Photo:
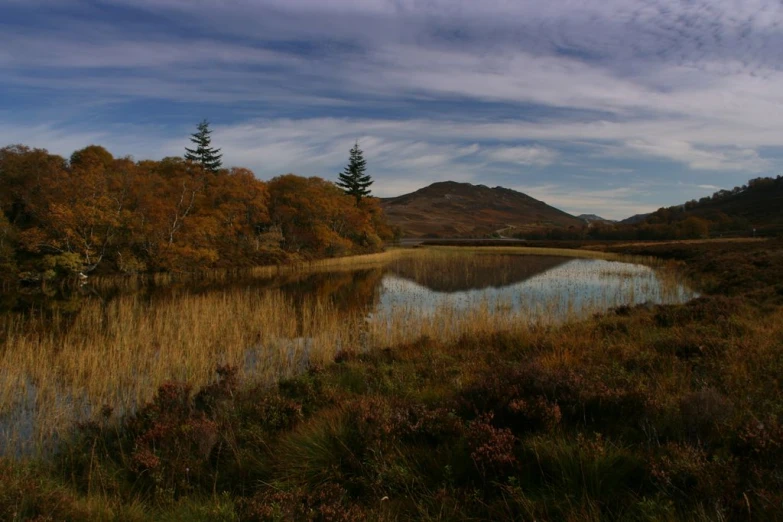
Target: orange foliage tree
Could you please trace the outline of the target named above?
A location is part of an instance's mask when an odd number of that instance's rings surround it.
[[[291,251],[306,253],[312,256],[338,255],[370,249],[380,246],[380,240],[372,224],[372,216],[367,209],[356,205],[354,198],[346,194],[334,184],[317,177],[304,178],[290,174],[273,178],[269,183],[270,201],[270,214],[273,224],[282,230],[284,246]]]
[[[169,157],[159,161],[135,161],[130,158],[114,158],[106,149],[93,145],[73,153],[69,162],[44,150],[15,145],[0,150],[0,264],[18,264],[23,272],[69,273],[93,271],[135,273],[152,270],[190,271],[213,267],[249,266],[298,258],[307,259],[377,250],[392,233],[375,198],[363,198],[359,206],[332,183],[316,177],[306,178],[288,174],[264,183],[247,169],[235,168],[212,172],[195,163]]]

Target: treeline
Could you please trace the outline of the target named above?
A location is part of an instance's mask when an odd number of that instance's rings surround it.
[[[214,172],[197,163],[179,158],[136,161],[130,158],[114,158],[105,148],[92,145],[76,152],[67,160],[44,150],[15,145],[0,149],[0,272],[6,281],[20,279],[44,280],[62,276],[94,272],[140,273],[150,271],[188,271],[224,267],[239,267],[376,251],[394,235],[375,198],[354,199],[330,182],[316,177],[305,178],[288,173],[263,183],[245,168],[220,169]]]
[[[693,200],[689,201],[684,204],[684,210],[691,210],[701,205],[706,205],[710,203],[717,203],[730,200],[733,197],[746,192],[779,191],[783,188],[783,176],[778,175],[776,178],[766,177],[760,177],[749,180],[747,184],[741,186],[737,186],[730,190],[723,189],[713,193],[713,195],[704,197],[698,200]]]
[[[686,202],[682,205],[658,209],[638,223],[593,223],[580,227],[539,229],[522,233],[517,236],[524,239],[577,240],[585,239],[606,240],[656,240],[693,239],[726,236],[779,236],[783,234],[783,176],[775,178],[758,178],[750,180],[748,184],[729,190],[719,190],[711,196]]]
[[[647,222],[636,224],[602,223],[593,223],[580,227],[556,228],[535,230],[519,234],[520,238],[531,240],[582,240],[586,239],[599,240],[656,240],[695,239],[709,237],[710,233],[710,223],[704,219],[692,216],[677,222],[651,224]]]

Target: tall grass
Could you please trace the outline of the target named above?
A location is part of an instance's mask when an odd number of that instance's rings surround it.
[[[535,324],[550,323],[573,315],[579,296],[564,290],[557,299],[542,301],[533,293],[522,299],[524,307],[486,300],[466,309],[441,303],[428,313],[423,313],[421,304],[414,301],[372,313],[377,289],[369,288],[366,305],[345,309],[326,292],[294,296],[275,288],[233,285],[199,294],[178,290],[153,300],[136,293],[125,293],[107,302],[97,299],[87,300],[75,316],[54,312],[50,316],[12,315],[0,316],[0,444],[5,454],[43,453],[78,421],[88,419],[105,405],[121,413],[130,412],[146,402],[163,382],[174,380],[201,387],[212,381],[217,364],[238,366],[243,377],[266,385],[295,374],[308,365],[328,363],[340,352],[360,352],[407,343],[423,336],[450,342],[463,336],[502,331],[523,332]],[[255,278],[389,266],[402,262],[415,274],[425,274],[434,267],[447,272],[490,271],[507,268],[508,260],[498,255],[542,253],[533,249],[444,248],[401,249],[365,256],[321,261],[290,267],[262,267],[250,271]],[[608,295],[578,305],[582,316],[616,305],[617,296]],[[201,276],[211,283],[232,281],[236,273],[218,272]],[[574,256],[575,252],[546,249],[545,254]],[[589,253],[591,257],[619,259],[616,255]],[[634,288],[625,288],[622,294],[632,297]],[[155,284],[164,285],[172,283],[159,277]],[[110,286],[111,281],[101,280],[98,287]],[[130,287],[144,282],[137,280]]]

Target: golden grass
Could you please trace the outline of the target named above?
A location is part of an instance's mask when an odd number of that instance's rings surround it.
[[[97,276],[89,280],[90,286],[101,289],[137,290],[151,284],[160,287],[167,286],[177,282],[195,282],[218,283],[250,278],[267,279],[289,274],[331,272],[381,266],[393,260],[417,255],[417,250],[409,248],[390,248],[383,252],[299,262],[288,264],[258,266],[250,268],[226,269],[216,269],[191,273],[169,273],[141,274],[121,276]]]
[[[699,239],[678,240],[664,241],[634,241],[620,242],[610,245],[614,248],[639,247],[648,246],[685,245],[698,245],[709,244],[732,243],[754,243],[767,241],[771,238],[751,237],[739,237],[737,238],[721,238]],[[583,248],[587,249],[605,248],[606,245],[588,245]]]
[[[433,246],[431,247],[426,247],[426,251],[433,252],[438,252],[455,253],[468,251],[474,253],[484,253],[514,255],[535,255],[558,256],[581,258],[587,258],[613,260],[628,259],[612,253],[561,248],[548,248],[505,246],[476,246],[472,247],[450,246]]]
[[[505,331],[524,332],[534,323],[547,323],[570,313],[575,302],[569,296],[541,304],[531,297],[523,316],[508,304],[483,302],[467,311],[444,305],[424,314],[416,303],[368,315],[369,308],[341,309],[328,296],[308,295],[295,299],[275,288],[233,287],[197,294],[178,291],[164,298],[147,299],[138,294],[125,294],[105,304],[98,299],[87,301],[73,318],[57,314],[47,319],[9,315],[0,318],[0,339],[4,339],[0,353],[0,445],[7,452],[34,453],[45,449],[47,444],[68,431],[75,420],[88,418],[105,404],[127,413],[150,399],[159,385],[172,379],[187,382],[198,388],[212,381],[217,364],[236,365],[246,377],[269,383],[300,371],[306,364],[330,362],[339,350],[361,351],[398,345],[425,336],[449,342],[464,335]],[[393,250],[378,254],[320,261],[289,267],[260,267],[250,271],[253,277],[266,278],[298,271],[308,274],[321,271],[335,272],[387,265],[406,258],[424,267],[434,259],[490,254],[539,255],[620,259],[618,255],[558,249],[437,247]],[[582,309],[583,314],[605,309],[613,303],[599,300]],[[207,281],[231,280],[232,272],[209,275]]]

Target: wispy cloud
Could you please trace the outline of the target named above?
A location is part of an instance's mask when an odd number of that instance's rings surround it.
[[[387,196],[443,179],[526,186],[575,212],[597,211],[610,204],[625,212],[681,202],[686,195],[673,188],[684,172],[705,181],[689,185],[693,191],[742,184],[747,178],[780,170],[783,115],[783,8],[777,0],[586,0],[582,2],[475,0],[239,0],[214,8],[214,0],[0,0],[0,116],[0,139],[49,147],[63,154],[88,142],[104,142],[118,153],[152,157],[180,153],[189,126],[206,114],[216,114],[215,135],[230,163],[250,166],[263,178],[289,171],[328,176],[340,166],[352,141],[359,138],[376,170],[376,190]],[[655,181],[655,188],[624,192],[607,184],[610,178]]]
[[[568,190],[561,186],[551,185],[525,186],[514,187],[536,198],[547,202],[575,215],[586,213],[595,214],[607,219],[623,219],[635,214],[651,212],[660,207],[648,204],[640,204],[635,200],[644,190],[634,187],[622,187],[599,190],[586,190],[574,191]]]
[[[552,164],[557,158],[557,152],[551,149],[535,145],[533,146],[499,147],[490,149],[485,152],[485,156],[491,161],[523,165],[529,165],[544,166]]]

